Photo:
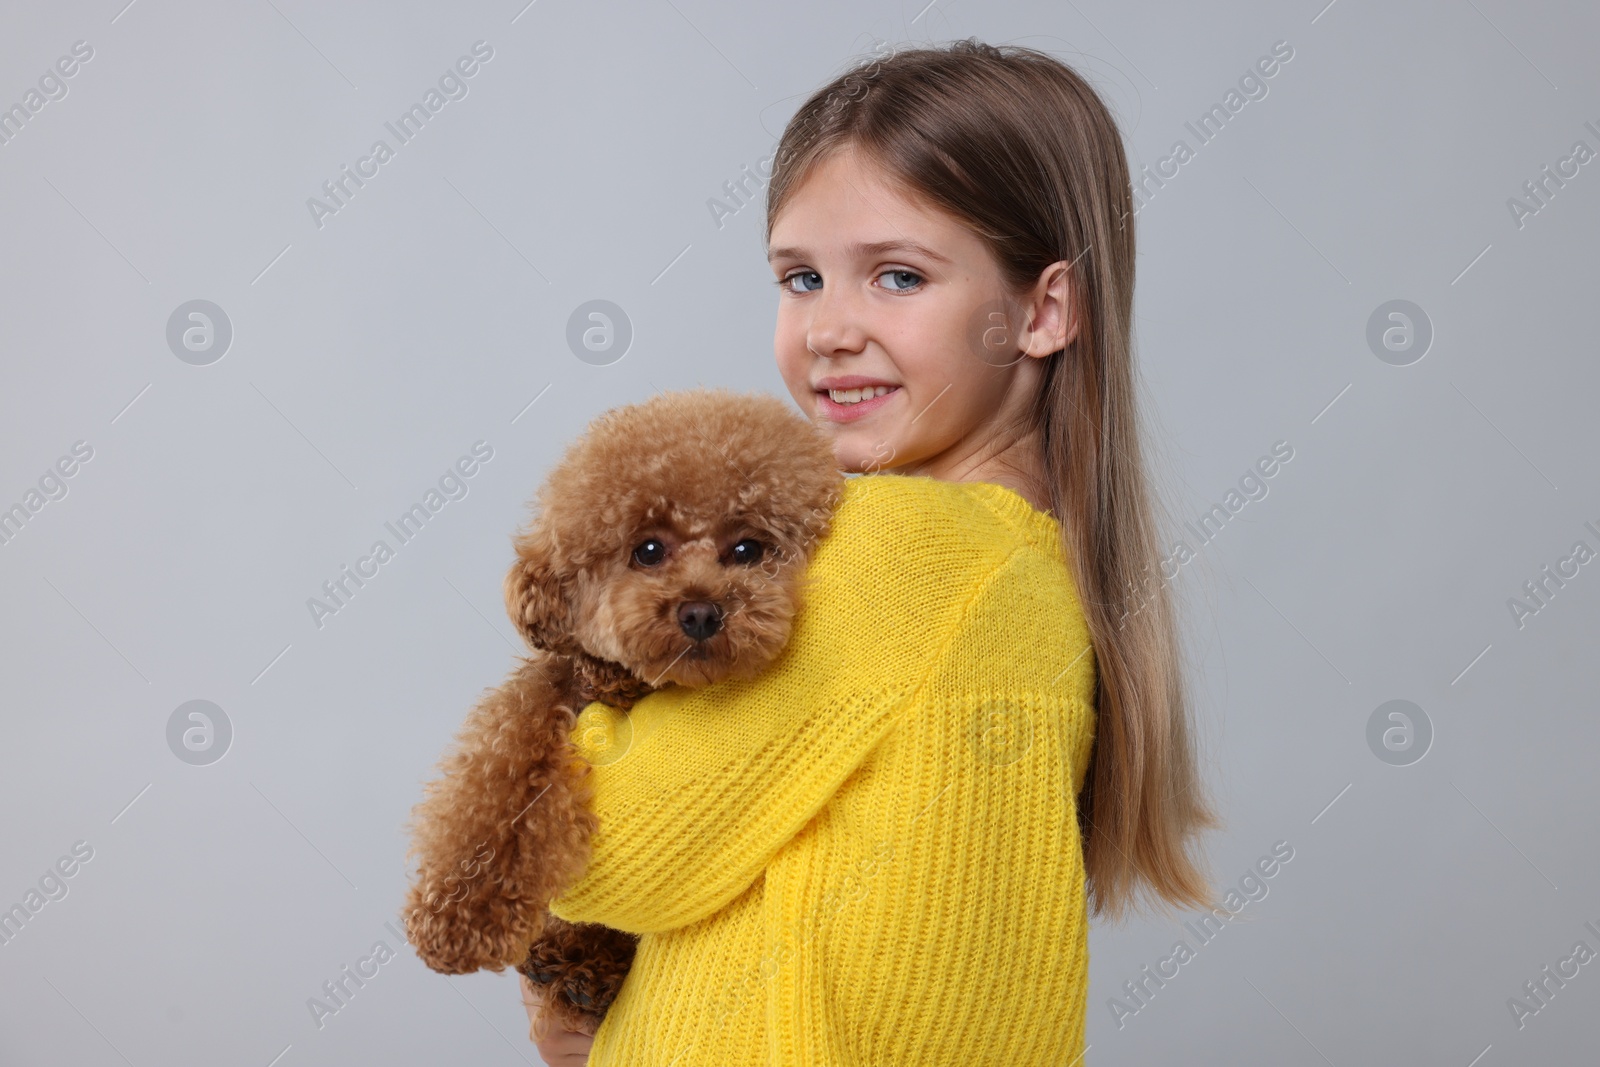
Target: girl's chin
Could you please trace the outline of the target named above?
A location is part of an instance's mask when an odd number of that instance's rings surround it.
[[[815,420],[833,441],[837,466],[840,470],[852,473],[869,473],[905,463],[901,455],[905,450],[904,435],[898,427],[875,419],[869,419],[859,422],[836,422],[819,416]]]
[[[852,441],[841,448],[837,446],[845,442],[836,442],[836,458],[840,469],[852,473],[861,474],[878,472],[901,464],[894,446],[881,437],[857,442]]]

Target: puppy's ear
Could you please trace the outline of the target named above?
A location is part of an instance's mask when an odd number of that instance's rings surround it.
[[[518,559],[507,574],[504,584],[504,595],[508,615],[530,646],[559,654],[575,655],[580,649],[572,635],[574,623],[574,606],[569,582],[556,562],[557,554],[550,538],[538,530],[515,541]]]
[[[842,495],[843,478],[832,471],[825,471],[811,479],[811,484],[806,484],[804,478],[796,478],[791,486],[796,508],[792,512],[767,516],[766,520],[784,565],[804,563],[831,529],[834,512]],[[810,504],[803,513],[797,508],[800,503],[809,500]]]

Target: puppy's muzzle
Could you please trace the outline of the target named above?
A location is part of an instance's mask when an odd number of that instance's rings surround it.
[[[703,601],[692,601],[680,605],[677,612],[680,627],[687,636],[696,641],[708,640],[718,632],[722,625],[723,613],[717,605]]]

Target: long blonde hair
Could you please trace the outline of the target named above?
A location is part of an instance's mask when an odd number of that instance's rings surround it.
[[[1050,355],[1029,428],[1038,432],[1053,513],[1061,517],[1063,544],[1087,619],[1097,664],[1094,752],[1076,802],[1092,913],[1118,919],[1140,894],[1169,908],[1214,906],[1209,881],[1189,852],[1198,831],[1220,825],[1202,791],[1193,745],[1172,599],[1165,582],[1151,579],[1161,561],[1152,492],[1141,456],[1131,320],[1135,268],[1132,195],[1128,167],[1115,121],[1095,90],[1076,72],[1047,53],[1017,46],[992,46],[970,39],[866,59],[818,90],[798,109],[780,139],[768,188],[766,236],[787,200],[819,161],[850,146],[970,228],[986,243],[1014,297],[1028,293],[1049,264],[1066,260],[1079,332],[1064,350]]]

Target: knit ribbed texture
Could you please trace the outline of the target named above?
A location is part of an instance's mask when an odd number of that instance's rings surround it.
[[[1088,968],[1086,896],[1075,804],[1093,741],[1095,660],[1054,519],[998,485],[883,474],[850,478],[832,528],[810,563],[805,601],[786,651],[760,678],[654,692],[625,714],[591,703],[579,718],[574,741],[590,761],[598,822],[590,867],[550,909],[565,920],[598,922],[642,935],[632,970],[595,1037],[591,1066],[1064,1067],[1082,1053]]]

